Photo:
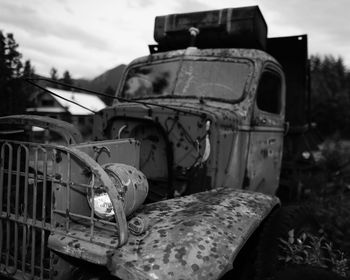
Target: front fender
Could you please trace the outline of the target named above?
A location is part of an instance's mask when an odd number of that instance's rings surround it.
[[[135,214],[146,217],[150,222],[149,229],[141,236],[130,235],[127,243],[116,250],[109,259],[107,266],[113,275],[125,279],[217,279],[232,268],[232,263],[239,251],[253,232],[270,212],[279,202],[277,198],[259,193],[227,188],[223,188],[188,196],[146,205]]]

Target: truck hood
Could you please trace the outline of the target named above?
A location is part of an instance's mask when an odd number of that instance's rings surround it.
[[[109,262],[108,267],[114,275],[123,279],[217,279],[232,268],[233,261],[242,246],[256,228],[278,202],[277,198],[257,193],[223,188],[147,205],[136,213],[149,221],[149,228],[143,235],[139,236],[130,235],[127,244],[115,251]]]
[[[219,168],[215,165],[220,162],[221,166],[227,166],[230,154],[227,149],[231,148],[237,130],[249,123],[248,110],[243,108],[244,103],[231,104],[223,102],[206,100],[201,101],[197,98],[174,98],[168,99],[146,100],[153,105],[130,103],[119,103],[102,111],[96,116],[94,126],[94,140],[121,138],[135,138],[141,142],[140,169],[144,172],[148,179],[155,180],[159,178],[173,182],[173,186],[168,188],[173,192],[179,192],[183,195],[182,188],[188,194],[210,189],[210,185],[222,186],[221,182],[215,184]],[[203,182],[199,178],[193,179],[189,177],[199,174],[198,167],[200,163],[205,163],[207,169],[206,176],[202,176]],[[164,197],[160,190],[156,195]],[[169,179],[169,173],[174,180]],[[219,148],[218,142],[223,143]],[[187,187],[183,188],[183,181]],[[155,156],[150,157],[151,152]]]

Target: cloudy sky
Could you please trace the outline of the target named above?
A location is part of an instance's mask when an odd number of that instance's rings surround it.
[[[74,78],[92,78],[121,63],[128,63],[134,58],[148,54],[148,44],[153,43],[153,33],[154,19],[156,15],[243,6],[259,5],[263,13],[269,29],[269,37],[302,34],[308,33],[310,54],[331,54],[343,57],[346,64],[350,69],[350,29],[349,12],[350,2],[346,0],[331,1],[327,0],[293,0],[287,1],[273,0],[122,0],[0,0],[0,30],[6,33],[13,33],[20,46],[19,50],[23,55],[24,59],[30,59],[38,74],[48,75],[51,67],[57,68],[60,76],[67,69]]]

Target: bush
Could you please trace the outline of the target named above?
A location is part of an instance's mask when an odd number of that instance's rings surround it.
[[[321,156],[315,164],[317,168],[311,175],[305,176],[305,180],[301,184],[303,187],[299,202],[311,205],[324,233],[321,237],[309,235],[300,237],[294,237],[294,242],[284,240],[282,243],[286,252],[288,252],[288,257],[283,260],[287,262],[298,263],[316,264],[320,267],[331,264],[333,270],[338,270],[339,274],[343,274],[344,270],[349,271],[350,241],[350,205],[350,146],[348,142],[334,138],[323,142],[321,149]],[[341,247],[341,251],[337,249]]]
[[[327,240],[324,236],[319,237],[308,233],[303,233],[299,236],[294,236],[294,230],[290,230],[288,233],[289,238],[286,240],[280,239],[282,252],[278,259],[286,264],[301,265],[309,265],[315,267],[325,268],[334,272],[343,277],[350,276],[349,261],[345,256],[344,252],[334,248],[333,244]]]

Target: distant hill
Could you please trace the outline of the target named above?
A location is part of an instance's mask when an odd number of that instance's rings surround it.
[[[122,75],[124,69],[125,69],[126,65],[122,64],[108,70],[95,78],[91,80],[83,79],[77,79],[74,81],[76,86],[96,91],[103,93],[106,93],[110,95],[114,95],[114,93],[116,90]],[[109,98],[102,98],[107,104],[111,104],[112,100]]]

